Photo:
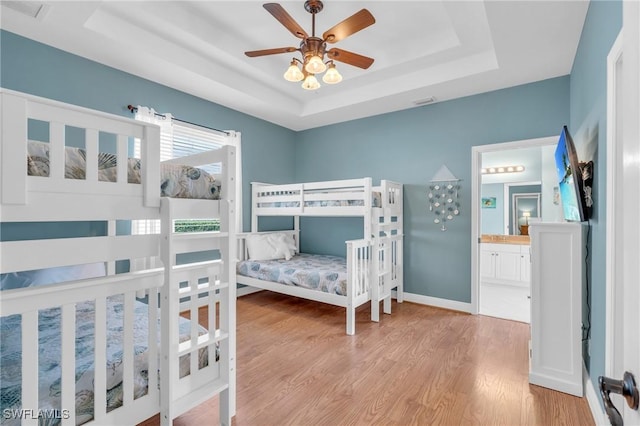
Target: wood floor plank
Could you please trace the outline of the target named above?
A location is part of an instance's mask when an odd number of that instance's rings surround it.
[[[382,315],[379,323],[369,322],[370,308],[363,305],[356,313],[356,336],[346,336],[344,309],[267,292],[258,292],[239,298],[237,306],[237,411],[233,425],[557,425],[594,425],[586,399],[528,384],[528,350],[529,328],[527,324],[456,312],[409,303],[393,304],[393,315]],[[218,401],[216,397],[179,417],[173,422],[176,426],[216,424],[218,417]],[[156,416],[143,422],[142,426],[160,425]]]

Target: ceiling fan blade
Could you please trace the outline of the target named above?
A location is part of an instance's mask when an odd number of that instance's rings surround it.
[[[363,9],[349,17],[323,33],[323,39],[330,43],[335,43],[375,23],[375,19],[371,13],[366,9]]]
[[[364,69],[368,69],[373,63],[375,59],[337,48],[333,48],[326,52],[328,58]]]
[[[280,4],[276,3],[267,3],[262,6],[270,13],[284,26],[295,36],[299,38],[304,39],[308,37],[308,35],[305,31],[286,11]]]
[[[285,47],[283,48],[266,49],[262,50],[250,51],[245,52],[245,55],[249,57],[255,57],[269,55],[277,54],[294,52],[299,49],[292,47]]]

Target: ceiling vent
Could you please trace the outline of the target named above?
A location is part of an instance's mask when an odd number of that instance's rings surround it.
[[[430,104],[435,102],[437,98],[433,97],[428,97],[428,98],[417,100],[413,102],[415,106],[420,106]]]
[[[42,20],[48,11],[50,6],[39,2],[31,1],[8,1],[2,1],[2,5],[35,19]]]

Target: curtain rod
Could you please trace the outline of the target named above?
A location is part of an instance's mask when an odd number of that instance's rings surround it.
[[[226,134],[228,136],[231,134],[227,131],[222,130],[203,125],[194,123],[174,117],[172,117],[173,120],[191,125]],[[128,105],[127,108],[131,113],[136,113],[138,109],[138,108],[132,105]],[[162,114],[156,113],[154,110],[154,115],[158,117],[166,118],[166,116]]]

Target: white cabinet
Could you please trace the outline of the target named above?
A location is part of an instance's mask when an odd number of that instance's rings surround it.
[[[535,384],[578,396],[583,396],[582,367],[582,289],[584,276],[584,258],[583,254],[586,226],[578,223],[532,223],[529,229],[531,240],[531,352],[529,382]]]
[[[479,310],[480,314],[524,322],[530,322],[530,297],[529,278],[530,270],[528,245],[501,243],[480,243],[480,281]]]
[[[531,266],[530,245],[523,246],[525,245],[521,246],[520,259],[520,281],[530,283],[531,277]]]
[[[482,243],[480,246],[480,268],[481,282],[492,282],[512,284],[529,284],[530,267],[528,263],[529,253],[529,246],[516,244]]]

